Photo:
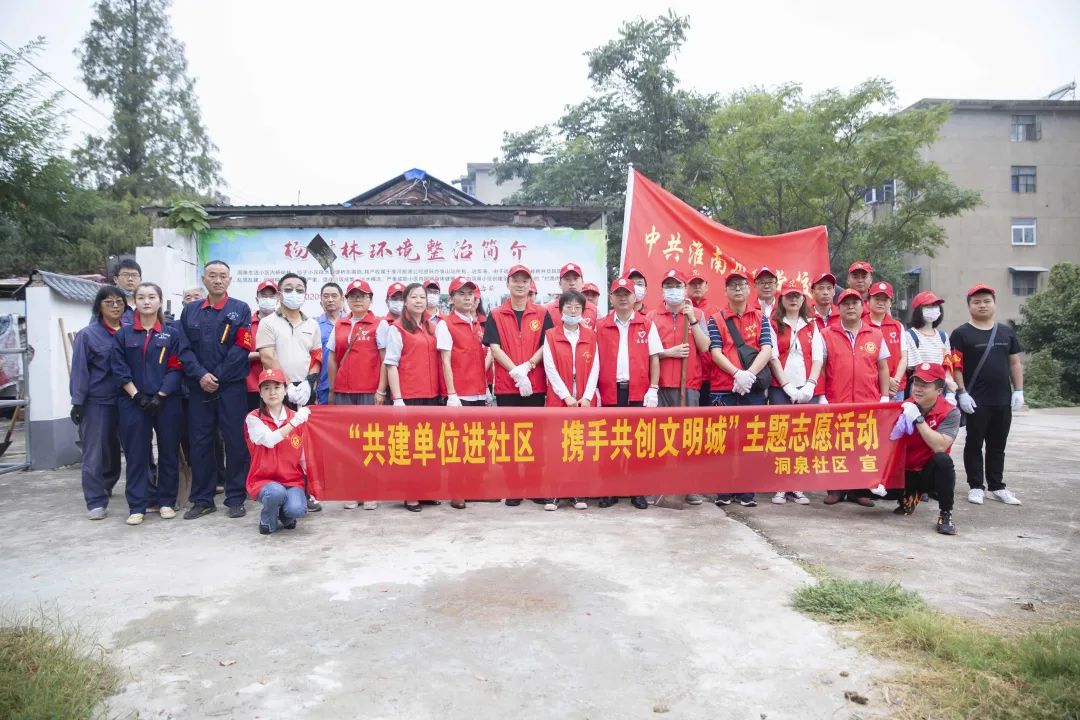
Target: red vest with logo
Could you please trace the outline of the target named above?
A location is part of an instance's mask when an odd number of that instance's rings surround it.
[[[334,328],[334,352],[338,367],[333,388],[333,392],[364,394],[374,393],[378,388],[381,360],[376,341],[376,332],[381,319],[372,312],[368,312],[357,322],[352,325],[351,316],[339,319]]]
[[[410,332],[403,326],[403,318],[394,322],[402,339],[402,351],[398,366],[399,384],[402,399],[422,399],[438,397],[439,389],[439,361],[434,334],[430,324],[425,317],[416,331]]]
[[[520,329],[509,300],[490,312],[498,330],[501,349],[516,366],[529,360],[540,347],[540,340],[546,312],[545,308],[534,303],[528,303],[523,313]],[[519,394],[518,388],[506,369],[496,362],[494,366],[495,379],[494,384],[496,394]],[[539,362],[529,375],[534,393],[545,392],[546,384],[543,363]]]
[[[579,340],[571,353],[571,344],[565,334],[562,324],[546,331],[545,342],[547,343],[559,375],[567,389],[575,399],[580,399],[585,387],[593,365],[597,360],[597,337],[595,332],[587,327],[579,326]],[[546,406],[566,407],[564,401],[557,396],[548,381]],[[592,404],[595,405],[595,394]]]
[[[905,470],[921,470],[932,458],[935,453],[926,443],[919,433],[918,429],[915,429],[912,434],[901,439],[905,453]],[[930,428],[936,430],[941,423],[955,407],[945,400],[943,393],[928,412],[924,414],[925,423]],[[948,455],[951,450],[951,446],[945,451]]]
[[[886,315],[880,325],[875,325],[882,333],[884,341],[890,352],[890,357],[886,360],[890,376],[895,377],[902,351],[902,339],[904,331],[903,325],[893,317]],[[906,372],[900,379],[899,391],[903,391],[907,383]],[[868,315],[864,315],[864,321],[873,324]]]
[[[666,307],[650,312],[647,317],[656,327],[663,346],[667,348],[682,344],[684,332],[693,330],[688,325],[684,314],[680,312],[675,316]],[[686,360],[686,388],[699,390],[703,381],[703,373],[699,353],[696,348],[692,332],[686,332],[687,342],[690,346],[690,352]],[[663,388],[680,388],[682,358],[661,358],[659,386]],[[700,323],[706,321],[702,312],[696,311],[696,321]]]
[[[878,377],[878,358],[883,340],[880,330],[864,322],[856,335],[854,348],[841,323],[828,325],[822,333],[826,352],[824,371],[826,378],[826,396],[829,403],[876,403],[880,401],[881,395]]]
[[[639,313],[634,312],[627,330],[627,342],[629,373],[629,402],[642,402],[649,385],[649,375],[650,361],[648,338],[653,322]],[[617,389],[616,378],[620,333],[613,312],[597,322],[597,342],[600,361],[600,368],[597,386],[599,396],[604,406],[617,406]]]
[[[748,306],[742,315],[736,315],[731,309],[723,309],[716,313],[711,318],[716,324],[722,339],[722,353],[737,369],[743,369],[737,346],[727,325],[727,319],[732,318],[743,337],[744,343],[756,351],[762,350],[759,343],[761,329],[764,319],[761,310],[752,309]],[[732,392],[734,378],[713,362],[709,364],[710,392]]]
[[[303,449],[302,434],[299,429],[294,429],[289,435],[272,448],[254,444],[245,431],[245,439],[249,450],[250,462],[246,483],[246,491],[251,499],[257,499],[261,489],[267,482],[277,482],[286,487],[305,487],[305,476],[300,464]],[[263,423],[271,430],[278,430],[277,424],[265,414],[257,410],[249,414]],[[292,419],[296,413],[286,407],[286,422]]]
[[[798,339],[805,368],[805,375],[809,379],[813,363],[812,354],[812,347],[813,335],[817,325],[812,321],[803,326],[795,335]],[[792,335],[791,328],[787,323],[781,322],[778,328],[773,325],[773,340],[779,355],[779,361],[782,368],[786,365],[792,345]],[[819,377],[815,389],[814,396],[824,393],[824,381]],[[774,374],[772,387],[780,387],[779,383]]]
[[[478,318],[471,323],[463,319],[455,312],[450,312],[443,320],[452,338],[453,346],[450,352],[450,364],[457,395],[474,396],[485,395],[487,391],[487,381],[485,373],[485,355],[486,351],[481,342],[483,335],[483,320]]]
[[[591,302],[587,301],[582,313],[582,318],[581,325],[591,329],[595,329],[597,321],[598,311],[597,306]],[[561,314],[559,308],[559,301],[556,299],[546,305],[545,308],[551,317],[555,327],[561,327]]]

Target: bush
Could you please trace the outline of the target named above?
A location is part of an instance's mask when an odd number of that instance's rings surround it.
[[[1025,399],[1028,405],[1033,408],[1058,407],[1076,404],[1067,400],[1062,392],[1064,385],[1063,381],[1064,371],[1063,364],[1053,357],[1051,348],[1044,348],[1028,356],[1024,369],[1024,377]]]
[[[1062,401],[1055,404],[1074,404],[1080,402],[1080,295],[1074,291],[1080,281],[1080,266],[1073,263],[1059,263],[1052,268],[1045,289],[1030,298],[1020,310],[1023,319],[1019,338],[1027,352],[1036,354],[1045,350],[1059,365],[1056,384]],[[1046,368],[1048,375],[1045,382],[1052,382],[1052,368]],[[1048,396],[1054,394],[1049,386],[1044,386]],[[1044,370],[1036,363],[1036,373]],[[1029,382],[1025,377],[1025,397]]]

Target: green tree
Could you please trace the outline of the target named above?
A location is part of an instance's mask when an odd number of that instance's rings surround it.
[[[1052,360],[1061,367],[1060,394],[1068,403],[1080,403],[1080,298],[1074,290],[1080,282],[1080,266],[1072,263],[1060,263],[1052,266],[1045,289],[1029,298],[1021,309],[1022,324],[1020,328],[1020,338],[1026,352],[1045,355],[1048,350]],[[1036,377],[1036,385],[1040,384],[1042,377]]]
[[[183,44],[173,36],[167,12],[170,0],[97,0],[95,16],[78,53],[84,83],[93,97],[111,102],[112,120],[105,136],[90,136],[75,156],[83,180],[99,188],[112,190],[117,197],[132,195],[162,201],[174,194],[210,196],[221,182],[220,165],[213,155],[215,148],[202,123],[193,79],[189,77]]]

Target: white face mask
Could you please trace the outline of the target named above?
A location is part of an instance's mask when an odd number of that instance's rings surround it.
[[[579,315],[567,315],[563,314],[562,319],[564,324],[570,327],[574,327],[578,326],[581,321],[582,317]]]
[[[399,315],[403,312],[404,304],[404,300],[391,300],[387,302],[389,310],[392,314]]]
[[[294,291],[282,291],[282,302],[288,309],[295,310],[299,309],[304,303],[304,291],[300,290]]]
[[[268,313],[275,311],[277,307],[278,301],[276,297],[260,297],[258,300],[258,306],[261,311]]]
[[[685,288],[665,288],[663,291],[663,296],[666,303],[671,304],[679,304],[683,302],[685,298]]]
[[[430,306],[435,306],[439,304],[440,298],[440,293],[427,293],[427,304]]]
[[[646,294],[647,288],[643,286],[634,285],[634,293],[635,299],[639,302],[643,300]]]
[[[924,320],[928,323],[933,323],[941,317],[941,310],[938,306],[922,307],[922,315]]]

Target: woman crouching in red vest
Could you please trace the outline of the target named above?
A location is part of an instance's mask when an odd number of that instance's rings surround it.
[[[384,359],[387,370],[388,386],[395,406],[439,406],[439,358],[437,350],[435,333],[425,313],[427,300],[425,288],[419,283],[411,283],[404,289],[404,310],[402,316],[390,325]],[[407,500],[405,504],[408,511],[419,512],[421,508],[419,501]]]
[[[306,474],[304,464],[302,437],[296,430],[308,417],[310,410],[305,406],[295,412],[284,406],[286,378],[281,368],[263,370],[259,377],[260,407],[246,416],[246,439],[251,460],[246,485],[248,495],[262,504],[259,526],[260,534],[272,534],[280,526],[286,529],[295,529],[297,519],[307,513]]]
[[[584,295],[578,291],[570,290],[563,293],[559,299],[560,325],[546,331],[543,347],[543,359],[547,384],[546,405],[550,407],[584,408],[594,406],[599,369],[596,332],[581,323],[586,303]],[[546,501],[545,510],[552,511],[558,509],[558,498],[551,498]],[[574,498],[574,508],[584,509],[588,506],[584,498]]]

